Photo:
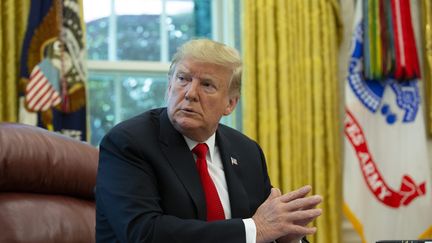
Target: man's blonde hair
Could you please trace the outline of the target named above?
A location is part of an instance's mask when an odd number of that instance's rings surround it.
[[[180,46],[177,51],[173,57],[168,74],[171,79],[176,67],[176,64],[186,57],[190,57],[195,59],[199,61],[220,65],[229,69],[233,71],[232,77],[229,83],[230,96],[240,96],[241,86],[242,69],[242,65],[239,52],[235,49],[224,44],[207,39],[196,39],[187,42]]]

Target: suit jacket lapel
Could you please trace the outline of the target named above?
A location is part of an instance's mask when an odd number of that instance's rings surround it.
[[[225,175],[227,183],[230,200],[232,218],[243,218],[250,217],[250,211],[248,197],[242,182],[242,178],[240,166],[235,164],[234,162],[241,163],[241,158],[231,149],[232,147],[229,140],[225,137],[221,129],[218,129],[216,137],[216,141],[220,151],[222,162],[224,167]]]
[[[206,220],[206,210],[204,193],[200,181],[193,156],[186,143],[182,135],[174,128],[169,120],[166,109],[164,109],[161,114],[159,119],[160,121],[160,141],[162,145],[161,147],[173,169],[191,197],[197,208],[198,219]]]

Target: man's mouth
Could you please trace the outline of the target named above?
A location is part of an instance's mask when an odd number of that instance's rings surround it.
[[[188,108],[183,108],[180,110],[186,113],[198,113],[192,109]]]

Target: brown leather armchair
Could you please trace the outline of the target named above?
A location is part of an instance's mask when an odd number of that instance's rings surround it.
[[[95,241],[95,209],[93,189],[95,185],[98,159],[98,150],[89,145],[53,132],[27,125],[8,123],[0,123],[0,242],[27,242],[36,243],[41,242],[45,243],[52,242],[83,242],[87,243]]]

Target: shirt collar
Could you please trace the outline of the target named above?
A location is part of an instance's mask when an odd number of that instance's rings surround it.
[[[210,158],[210,162],[214,160],[213,159],[215,148],[215,133],[214,133],[205,141],[201,143],[206,143],[209,149],[209,153],[208,154]],[[191,139],[185,136],[183,136],[190,150],[192,150],[198,143],[198,142]]]

